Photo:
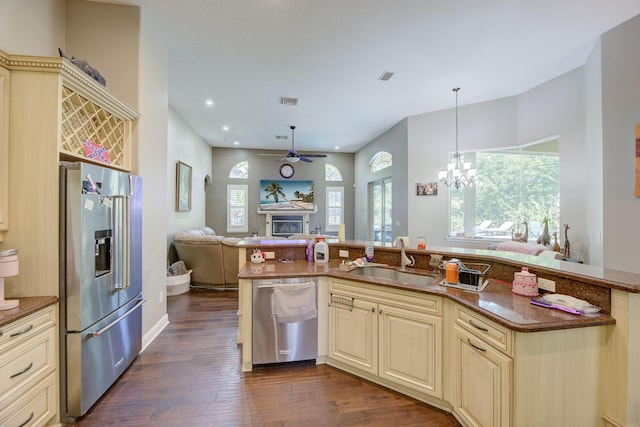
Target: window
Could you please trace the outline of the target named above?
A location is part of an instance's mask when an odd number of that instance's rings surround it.
[[[227,232],[248,232],[248,185],[227,185]]]
[[[248,179],[248,167],[249,169],[248,161],[242,161],[233,166],[230,171],[228,177],[234,179]]]
[[[371,173],[376,172],[381,170],[392,166],[392,155],[385,151],[381,151],[374,155],[371,160],[369,165]]]
[[[337,167],[332,164],[326,162],[325,167],[325,180],[328,181],[341,181],[343,180],[342,175],[340,171]]]
[[[326,187],[326,212],[327,224],[325,229],[328,231],[337,231],[339,227],[338,226],[344,222],[344,187],[330,187]]]
[[[559,188],[560,178],[559,139],[555,137],[547,140],[513,148],[469,153],[465,153],[465,159],[474,163],[477,170],[476,182],[474,186],[458,189],[450,188],[450,235],[485,236],[491,238],[511,238],[511,231],[524,232],[523,222],[527,221],[530,241],[535,241],[542,232],[542,224],[545,217],[549,219],[549,234],[559,230]]]

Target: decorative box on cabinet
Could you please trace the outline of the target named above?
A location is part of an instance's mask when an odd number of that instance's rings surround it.
[[[329,335],[329,358],[328,363],[418,398],[431,397],[442,399],[442,302],[440,297],[430,295],[405,292],[338,280],[332,280],[330,290]]]
[[[57,413],[58,403],[56,330],[57,312],[55,304],[0,328],[0,426],[16,425],[43,426],[53,419]]]

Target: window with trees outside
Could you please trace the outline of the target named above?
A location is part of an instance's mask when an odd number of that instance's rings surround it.
[[[527,145],[505,149],[471,152],[464,152],[465,160],[473,163],[477,170],[475,185],[457,189],[450,187],[450,235],[482,237],[490,239],[511,239],[512,232],[524,232],[526,221],[530,241],[535,242],[542,232],[545,218],[549,220],[548,224],[549,234],[559,230],[560,190],[560,174],[559,137],[555,137]]]

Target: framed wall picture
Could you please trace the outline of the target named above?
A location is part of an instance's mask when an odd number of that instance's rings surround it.
[[[178,160],[176,167],[176,212],[185,212],[191,210],[191,201],[192,193],[191,189],[192,185],[192,168],[188,165]]]
[[[427,183],[416,183],[416,195],[419,196],[424,196],[437,195],[438,189],[438,183],[436,182],[429,182]]]

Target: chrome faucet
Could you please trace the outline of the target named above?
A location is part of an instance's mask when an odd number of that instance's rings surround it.
[[[408,244],[408,236],[400,236],[395,238],[394,246],[401,249],[401,269],[406,271],[406,267],[412,267],[416,264],[413,256],[407,256],[404,246]]]

